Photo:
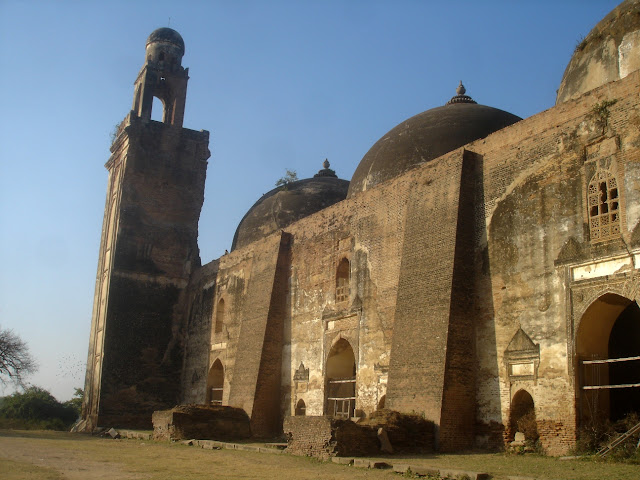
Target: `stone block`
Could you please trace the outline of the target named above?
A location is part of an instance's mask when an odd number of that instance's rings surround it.
[[[169,410],[157,411],[153,413],[154,439],[159,440],[173,440],[192,439],[217,440],[250,438],[251,433],[248,415],[241,409],[223,406],[183,405]]]

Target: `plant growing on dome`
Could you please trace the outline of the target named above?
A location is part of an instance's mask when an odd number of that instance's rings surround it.
[[[286,186],[290,183],[294,182],[298,180],[298,178],[297,174],[295,170],[286,169],[286,174],[282,177],[276,181],[275,186],[278,187],[284,187],[286,190]]]

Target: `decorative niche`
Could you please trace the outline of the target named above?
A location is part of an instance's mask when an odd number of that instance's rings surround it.
[[[504,358],[510,383],[526,380],[537,381],[537,376],[540,359],[540,345],[534,343],[521,327],[520,327],[511,340],[505,352]]]

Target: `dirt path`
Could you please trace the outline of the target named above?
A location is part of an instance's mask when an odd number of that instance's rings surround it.
[[[59,472],[64,479],[79,480],[126,479],[124,480],[149,478],[147,475],[129,473],[120,464],[112,462],[103,462],[91,460],[81,453],[67,448],[58,448],[48,442],[35,442],[31,438],[8,437],[0,437],[0,456],[17,462],[28,463],[41,467],[47,467]]]

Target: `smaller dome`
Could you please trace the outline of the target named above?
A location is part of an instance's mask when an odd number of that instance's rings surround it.
[[[325,159],[324,167],[314,177],[293,182],[276,188],[263,195],[249,210],[241,221],[235,233],[232,245],[232,250],[244,247],[279,230],[283,229],[295,222],[345,199],[348,191],[349,181],[337,178],[333,170],[329,169],[329,162]]]
[[[591,90],[613,81],[621,79],[640,68],[640,0],[626,0],[606,15],[576,47],[573,55],[565,71],[558,90],[556,101],[556,105],[576,98]]]
[[[185,51],[185,44],[183,39],[180,34],[176,31],[170,28],[166,27],[162,27],[155,30],[150,34],[147,40],[146,44],[147,48],[151,43],[169,43],[179,48],[180,55],[184,55]]]

